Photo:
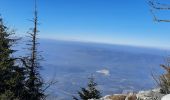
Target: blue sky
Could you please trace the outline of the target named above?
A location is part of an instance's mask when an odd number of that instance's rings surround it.
[[[90,42],[97,42],[106,43],[121,44],[130,45],[151,47],[166,48],[170,48],[170,23],[160,23],[154,22],[148,6],[147,4],[147,0],[38,0],[39,19],[40,23],[39,29],[40,31],[39,36],[42,38],[46,38],[66,40],[72,40]],[[25,35],[28,30],[33,24],[28,20],[32,18],[33,14],[33,10],[34,2],[33,0],[1,0],[0,7],[0,14],[4,17],[6,24],[11,27],[16,29],[17,34]],[[165,18],[164,14],[160,16]],[[170,14],[165,14],[166,16]]]

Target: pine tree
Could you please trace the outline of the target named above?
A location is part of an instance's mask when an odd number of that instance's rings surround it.
[[[89,79],[88,87],[86,88],[81,88],[81,91],[78,91],[78,93],[81,99],[84,100],[93,99],[97,99],[101,98],[101,94],[99,90],[95,87],[97,87],[97,82],[96,84],[95,79],[92,75]],[[78,98],[74,97],[73,98],[74,100],[78,100]]]
[[[35,1],[35,8],[33,21],[34,25],[34,29],[33,27],[32,32],[29,32],[29,35],[30,39],[28,44],[26,44],[30,47],[27,49],[31,52],[30,53],[25,61],[26,62],[27,76],[26,85],[27,89],[27,93],[25,97],[26,98],[30,98],[27,100],[39,100],[43,98],[44,96],[43,89],[42,91],[43,81],[40,75],[39,71],[40,67],[40,63],[39,63],[41,59],[41,56],[39,55],[38,48],[37,35],[38,31],[37,28],[38,20],[37,11],[37,7],[36,0]]]
[[[13,57],[13,53],[16,51],[12,49],[12,46],[16,43],[17,39],[12,38],[12,36],[14,33],[14,31],[9,31],[9,30],[4,24],[2,18],[0,18],[0,99],[5,98],[5,95],[7,98],[16,99],[16,98],[18,99],[22,98],[22,94],[24,90],[24,68],[21,68],[17,65],[15,59],[17,59]],[[8,96],[10,95],[11,97]]]

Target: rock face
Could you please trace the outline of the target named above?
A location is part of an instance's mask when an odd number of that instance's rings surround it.
[[[127,96],[122,94],[116,94],[112,95],[108,95],[100,99],[97,100],[124,100],[125,100]],[[96,100],[97,99],[90,99],[92,100]]]
[[[137,98],[136,94],[132,93],[131,93],[129,94],[128,94],[125,100],[136,100]]]
[[[165,96],[163,96],[165,95],[160,93],[160,89],[153,89],[155,90],[141,91],[140,92],[135,94],[136,93],[121,94],[109,95],[104,97],[100,99],[97,100],[170,100],[170,94]],[[96,99],[92,99],[90,100],[94,100]]]
[[[113,95],[109,95],[104,97],[98,100],[136,100],[137,98],[135,94],[127,94],[129,95],[121,94],[117,94]],[[90,100],[94,100],[96,99],[92,99]]]
[[[170,100],[170,94],[163,96],[161,100]]]
[[[137,94],[136,95],[139,100],[161,100],[161,98],[165,95],[160,93],[160,89],[155,89],[153,90],[145,91],[141,91]]]
[[[114,95],[106,97],[107,100],[125,100],[126,99],[126,95]]]

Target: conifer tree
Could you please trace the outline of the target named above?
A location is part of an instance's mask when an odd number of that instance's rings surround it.
[[[43,98],[44,98],[44,94],[42,89],[43,83],[43,81],[40,75],[39,71],[40,67],[40,63],[39,63],[41,59],[41,55],[40,57],[38,50],[38,46],[37,35],[38,31],[37,27],[38,23],[38,16],[36,0],[35,1],[35,8],[33,21],[34,25],[33,30],[32,28],[30,33],[29,31],[29,34],[30,40],[29,40],[27,45],[29,46],[28,51],[29,49],[30,53],[26,58],[25,63],[27,71],[27,78],[26,82],[27,92],[27,96],[24,98],[28,98],[28,100],[39,100]]]
[[[79,97],[83,100],[93,99],[97,99],[101,98],[101,93],[97,88],[97,82],[96,84],[95,79],[92,75],[89,79],[88,86],[87,88],[81,88],[81,91],[78,91]],[[78,98],[74,97],[73,98],[74,100],[78,100]]]
[[[17,65],[15,59],[17,59],[13,57],[13,53],[16,51],[12,49],[12,46],[16,43],[17,39],[12,38],[12,36],[14,33],[14,31],[9,31],[9,28],[8,28],[4,25],[3,20],[4,19],[0,18],[0,99],[3,100],[5,98],[11,98],[12,100],[18,98],[16,99],[20,99],[22,98],[22,94],[24,90],[24,68],[22,68]]]

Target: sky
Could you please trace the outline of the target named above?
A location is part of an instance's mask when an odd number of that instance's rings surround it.
[[[44,38],[62,40],[80,41],[87,42],[96,42],[103,43],[118,44],[139,46],[150,47],[163,48],[170,49],[170,23],[162,23],[154,22],[152,14],[150,13],[150,9],[147,3],[147,0],[38,0],[39,31],[40,29],[39,37]],[[7,26],[16,29],[16,33],[20,35],[25,36],[29,28],[33,26],[31,21],[30,21],[33,17],[34,4],[34,0],[1,0],[0,7],[0,13],[4,19]],[[162,18],[170,18],[170,12],[162,13],[157,15]]]

